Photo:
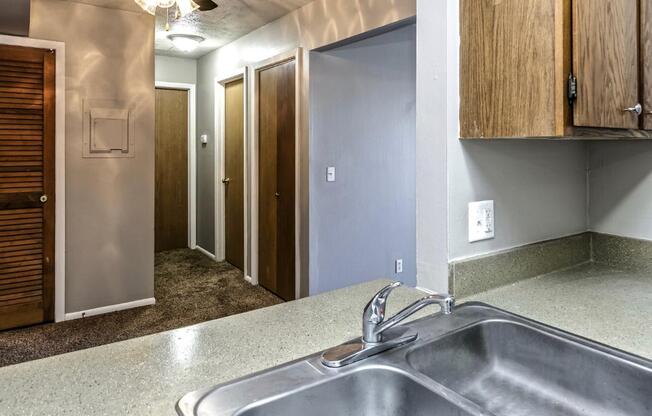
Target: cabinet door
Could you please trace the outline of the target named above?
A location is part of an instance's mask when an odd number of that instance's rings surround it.
[[[575,126],[635,129],[639,127],[639,115],[624,110],[639,104],[639,83],[638,79],[639,63],[638,32],[638,0],[573,0],[573,67],[578,83],[578,95],[574,110],[574,122]]]
[[[472,138],[558,136],[563,134],[568,110],[564,92],[570,64],[570,53],[564,54],[565,44],[570,38],[565,33],[570,15],[569,0],[461,0],[461,43],[460,52],[461,76],[460,133],[462,138]]]

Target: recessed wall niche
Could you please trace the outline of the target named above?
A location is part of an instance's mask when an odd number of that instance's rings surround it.
[[[113,100],[84,100],[83,109],[83,158],[119,158],[134,157],[135,143],[133,113],[124,102]]]

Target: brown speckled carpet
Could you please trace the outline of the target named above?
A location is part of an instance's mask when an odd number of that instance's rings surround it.
[[[155,257],[155,289],[156,305],[143,307],[80,319],[0,332],[0,366],[4,366],[124,340],[194,324],[281,303],[281,299],[259,286],[253,286],[244,280],[242,272],[225,262],[217,263],[198,252],[186,248],[159,253]]]

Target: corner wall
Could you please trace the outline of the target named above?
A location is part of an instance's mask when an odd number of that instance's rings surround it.
[[[447,262],[535,242],[586,231],[587,215],[586,155],[584,142],[560,143],[537,141],[459,141],[459,5],[457,1],[442,2],[427,0],[418,0],[417,9],[417,258],[419,285],[439,291],[448,290]],[[467,203],[492,198],[495,202],[495,239],[480,242],[468,243]],[[440,196],[448,194],[447,205]],[[447,251],[446,262],[441,257]]]
[[[154,297],[154,48],[153,18],[145,14],[122,11],[57,0],[32,0],[30,38],[60,41],[66,42],[66,313],[74,312]],[[134,158],[108,159],[82,159],[82,102],[84,98],[124,100],[135,110],[136,149]]]
[[[590,189],[589,229],[596,232],[647,240],[652,240],[652,144],[648,141],[611,141],[589,143]]]

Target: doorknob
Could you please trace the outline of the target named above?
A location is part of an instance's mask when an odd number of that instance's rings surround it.
[[[640,103],[638,103],[633,107],[626,108],[622,111],[633,113],[634,113],[639,116],[642,112],[642,107]]]
[[[275,195],[276,197],[280,197],[280,193],[278,192],[276,192]]]
[[[44,203],[47,202],[48,198],[48,196],[46,195],[41,195],[39,199],[40,201],[40,202]]]
[[[224,184],[228,184],[230,182],[230,178],[227,177],[227,178],[222,179],[222,183]]]

